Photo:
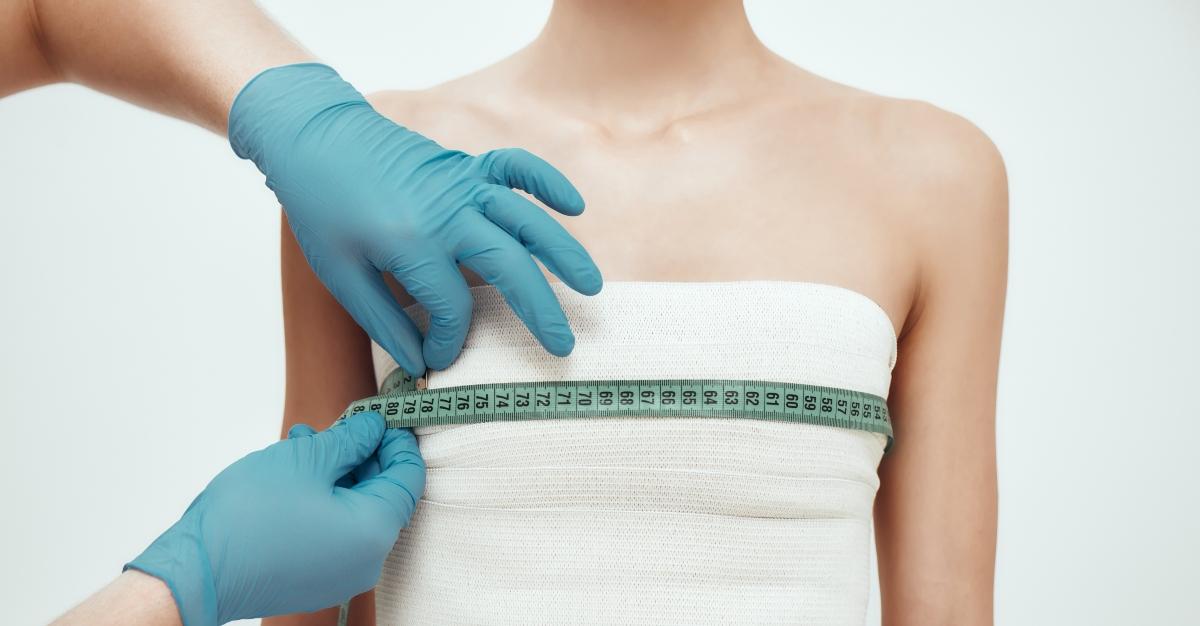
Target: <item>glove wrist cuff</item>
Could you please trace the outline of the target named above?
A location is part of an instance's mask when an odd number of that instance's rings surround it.
[[[349,104],[367,104],[365,97],[346,81],[331,66],[314,62],[305,62],[268,68],[257,74],[242,87],[231,106],[228,119],[228,136],[234,152],[241,158],[251,160],[266,174],[265,162],[270,160],[270,147],[277,146],[286,147],[308,122],[319,113],[332,107]]]
[[[183,626],[216,626],[220,624],[216,589],[208,557],[198,535],[198,530],[181,519],[177,524],[166,531],[137,557],[123,567],[122,571],[134,569],[162,580],[169,588],[176,604]]]

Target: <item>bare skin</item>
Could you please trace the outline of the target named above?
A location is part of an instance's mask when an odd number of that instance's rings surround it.
[[[576,183],[589,205],[583,215],[563,221],[611,280],[711,281],[769,279],[833,283],[868,295],[887,312],[900,340],[889,400],[898,443],[881,464],[875,521],[885,626],[992,624],[997,505],[995,450],[996,385],[1007,276],[1008,203],[1005,167],[992,142],[968,121],[926,103],[881,97],[815,76],[771,53],[753,36],[738,0],[631,2],[557,1],[544,31],[531,45],[495,65],[424,92],[382,92],[371,97],[378,110],[416,130],[472,152],[520,143],[555,163]],[[283,231],[284,306],[288,371],[284,431],[297,421],[338,414],[349,401],[375,391],[369,341],[315,279],[286,227]],[[335,611],[267,620],[269,626],[334,623]],[[374,623],[366,601],[352,613],[357,624]],[[403,305],[413,301],[397,287]],[[484,284],[467,272],[470,285]]]
[[[181,619],[170,590],[164,582],[154,577],[135,570],[129,570],[121,574],[108,585],[53,622],[51,626],[95,626],[136,624],[142,626],[181,626]]]
[[[191,122],[223,135],[226,131],[228,113],[238,91],[252,76],[269,67],[315,59],[275,24],[250,0],[173,1],[149,0],[9,0],[0,5],[0,97],[40,85],[66,81],[79,83],[168,115]]]

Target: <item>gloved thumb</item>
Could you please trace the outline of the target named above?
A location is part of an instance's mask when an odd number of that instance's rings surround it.
[[[301,423],[296,423],[288,431],[287,439],[292,439],[314,435],[318,432],[307,424]]]
[[[374,497],[372,501],[385,507],[397,529],[406,526],[414,512],[417,502],[423,496],[426,480],[426,465],[421,455],[416,437],[410,428],[388,429],[383,438],[379,453],[381,471],[377,475],[357,484],[353,489],[357,493]]]
[[[379,446],[385,431],[385,420],[378,412],[361,412],[339,421],[328,429],[312,436],[316,461],[320,471],[326,474],[331,481],[335,481],[349,473],[369,458]]]

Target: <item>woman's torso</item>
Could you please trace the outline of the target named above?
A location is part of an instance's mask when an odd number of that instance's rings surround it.
[[[635,417],[494,422],[414,428],[428,472],[425,492],[387,561],[375,595],[379,624],[580,625],[637,624],[797,624],[843,626],[863,622],[869,590],[871,514],[886,437],[878,433],[830,426],[737,418]],[[766,380],[840,387],[886,397],[897,354],[896,338],[886,312],[860,293],[819,283],[756,280],[724,282],[610,281],[599,295],[584,296],[552,283],[578,338],[573,353],[565,359],[548,354],[528,333],[492,285],[472,287],[475,310],[463,352],[450,367],[426,374],[431,390],[478,383],[671,378]],[[378,380],[398,367],[382,349],[373,346]],[[407,310],[423,331],[429,326],[428,314],[416,304]]]
[[[549,357],[531,338],[491,288],[465,269],[477,306],[464,354],[448,369],[430,374],[430,387],[534,379],[655,377],[765,378],[852,388],[886,397],[896,359],[897,331],[903,328],[918,279],[917,251],[904,226],[921,201],[909,192],[904,163],[912,151],[896,148],[898,104],[781,67],[777,81],[730,107],[646,130],[616,133],[538,108],[488,70],[429,91],[381,93],[371,99],[384,114],[443,143],[472,153],[513,145],[526,148],[562,169],[583,193],[588,209],[579,217],[554,216],[587,248],[605,276],[606,288],[593,300],[570,291],[548,272],[578,339],[570,358]],[[861,623],[868,590],[870,513],[884,441],[880,435],[825,427],[732,420],[629,420],[616,425],[560,421],[419,429],[418,434],[430,470],[426,496],[388,561],[376,595],[380,623]],[[376,374],[380,379],[395,365],[376,345]],[[405,306],[414,302],[393,285]]]

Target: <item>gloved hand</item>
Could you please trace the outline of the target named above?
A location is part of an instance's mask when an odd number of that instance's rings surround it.
[[[603,277],[587,252],[553,217],[509,188],[523,189],[562,214],[579,215],[585,202],[570,182],[547,162],[521,149],[495,150],[476,156],[448,149],[381,116],[330,67],[314,62],[270,68],[253,78],[234,100],[229,117],[229,137],[235,153],[256,163],[283,206],[297,241],[318,277],[361,327],[411,375],[422,376],[425,366],[443,370],[458,356],[468,330],[473,305],[468,288],[455,263],[462,263],[496,287],[542,345],[553,354],[565,357],[574,347],[574,338],[564,313],[531,253],[568,286],[589,296],[601,291]],[[416,326],[405,314],[383,282],[380,272],[390,272],[430,314],[430,327],[424,343]]]
[[[233,620],[315,610],[336,605],[371,588],[380,575],[385,558],[408,523],[425,486],[425,466],[411,429],[387,429],[379,413],[363,412],[339,422],[326,431],[315,433],[305,425],[293,428],[289,438],[243,457],[218,474],[191,504],[180,520],[153,542],[143,553],[126,565],[163,580],[172,591],[184,626],[211,626]]]

